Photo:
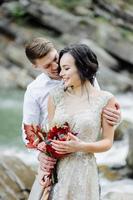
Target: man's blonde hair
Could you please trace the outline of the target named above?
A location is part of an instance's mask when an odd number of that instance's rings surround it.
[[[54,47],[53,43],[49,41],[49,40],[42,37],[38,37],[36,38],[35,38],[27,44],[26,44],[25,48],[25,52],[27,57],[31,62],[32,63],[34,64],[36,59],[42,58],[43,57],[47,55]]]

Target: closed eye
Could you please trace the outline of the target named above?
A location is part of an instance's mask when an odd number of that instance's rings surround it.
[[[57,62],[58,58],[56,56],[53,61],[56,62]]]
[[[67,68],[65,68],[66,71],[70,69],[68,66]]]
[[[50,67],[50,63],[49,65],[45,65],[45,69],[48,69]]]

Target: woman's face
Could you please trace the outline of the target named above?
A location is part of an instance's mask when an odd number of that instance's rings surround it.
[[[65,53],[61,58],[60,62],[61,72],[60,70],[60,75],[62,78],[64,82],[65,87],[69,87],[72,86],[76,87],[80,85],[81,85],[81,81],[79,76],[77,68],[75,64],[75,61],[72,55],[68,53]]]

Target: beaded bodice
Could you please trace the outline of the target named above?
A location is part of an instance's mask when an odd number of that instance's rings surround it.
[[[53,97],[55,106],[56,106],[55,114],[53,119],[52,126],[56,125],[54,124],[60,125],[65,124],[63,123],[68,122],[73,132],[74,132],[78,133],[78,137],[83,140],[88,142],[92,141],[96,141],[99,135],[101,128],[101,115],[103,107],[107,104],[108,100],[112,97],[111,93],[105,91],[101,91],[96,94],[90,94],[89,96],[85,95],[83,95],[80,97],[75,96],[66,91],[66,93],[64,90],[62,85],[51,92],[51,94]]]

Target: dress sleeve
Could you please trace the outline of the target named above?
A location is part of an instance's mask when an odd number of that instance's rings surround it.
[[[50,95],[53,99],[54,105],[57,106],[57,105],[61,100],[63,96],[63,92],[64,92],[63,86],[57,86],[57,87],[53,89],[50,91]]]
[[[104,92],[104,96],[103,101],[104,99],[103,103],[103,107],[106,106],[109,100],[115,96],[111,93],[106,91]]]

